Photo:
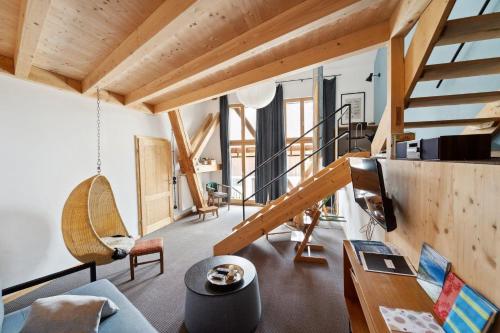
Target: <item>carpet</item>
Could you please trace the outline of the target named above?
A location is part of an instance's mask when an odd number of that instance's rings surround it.
[[[256,332],[277,333],[305,332],[310,333],[332,332],[339,333],[348,332],[348,319],[343,297],[343,284],[342,241],[344,237],[342,230],[334,228],[317,228],[314,234],[315,240],[326,246],[322,254],[327,258],[329,266],[293,262],[294,244],[288,241],[289,235],[270,235],[270,242],[263,237],[238,253],[253,262],[258,272],[262,306],[262,318]],[[165,274],[159,275],[159,264],[142,265],[137,268],[134,281],[130,281],[128,258],[108,265],[98,267],[97,271],[98,279],[107,278],[119,288],[128,298],[160,332],[186,332],[183,324],[185,291],[184,274],[189,267],[200,260],[212,255],[212,246],[231,232],[231,228],[241,220],[241,207],[233,206],[229,212],[224,208],[220,208],[220,218],[213,218],[208,215],[206,221],[202,222],[195,216],[188,217],[150,234],[145,238],[163,237],[165,246]],[[29,305],[34,299],[50,296],[64,292],[89,282],[89,274],[87,270],[54,281],[5,305],[7,313]],[[257,208],[246,208],[251,214]],[[147,256],[140,259],[147,260]]]

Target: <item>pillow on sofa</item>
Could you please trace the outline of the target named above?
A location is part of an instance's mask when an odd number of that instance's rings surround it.
[[[100,320],[116,313],[119,309],[112,301],[104,297],[73,295],[60,295],[52,297],[37,299],[31,306],[31,310],[23,327],[20,333],[30,333],[34,332],[41,333],[67,333],[71,332],[92,333],[97,333]]]

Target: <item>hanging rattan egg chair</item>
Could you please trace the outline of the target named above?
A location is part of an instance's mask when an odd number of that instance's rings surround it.
[[[106,264],[125,255],[127,251],[133,246],[133,241],[129,236],[119,213],[109,181],[103,175],[96,175],[79,184],[71,193],[64,206],[62,217],[62,232],[66,246],[72,255],[78,260],[85,263],[94,261],[98,265]],[[122,246],[116,245],[121,242]]]
[[[101,116],[99,88],[97,88],[97,175],[83,181],[72,191],[64,206],[62,216],[62,231],[65,244],[70,253],[78,260],[84,263],[94,262],[98,265],[110,263],[114,260],[126,257],[134,243],[127,230],[118,211],[110,183],[101,173]]]

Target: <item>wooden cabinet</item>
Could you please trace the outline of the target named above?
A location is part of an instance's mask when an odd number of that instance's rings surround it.
[[[345,301],[349,316],[352,333],[365,332],[389,332],[384,320],[379,310],[379,306],[384,306],[396,308],[402,308],[417,311],[429,312],[433,314],[433,304],[431,300],[417,282],[415,277],[404,276],[389,274],[370,272],[366,272],[359,263],[349,241],[344,241],[344,293]]]

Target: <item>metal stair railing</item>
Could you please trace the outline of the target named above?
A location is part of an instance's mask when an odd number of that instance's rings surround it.
[[[325,122],[336,116],[340,111],[340,116],[337,120],[337,126],[340,121],[346,112],[348,113],[348,130],[342,133],[329,140],[328,142],[317,149],[300,161],[268,182],[263,186],[256,190],[254,193],[247,197],[245,197],[245,185],[242,186],[242,205],[243,221],[246,221],[245,207],[245,203],[252,198],[258,193],[267,188],[275,182],[303,163],[308,159],[343,137],[348,135],[348,152],[351,152],[351,104],[344,104],[339,108],[318,123],[303,134],[281,149],[276,153],[254,168],[255,169],[246,175],[240,180],[239,179],[238,184],[242,182],[259,169],[282,154],[286,152],[286,150],[299,141],[308,134]]]

